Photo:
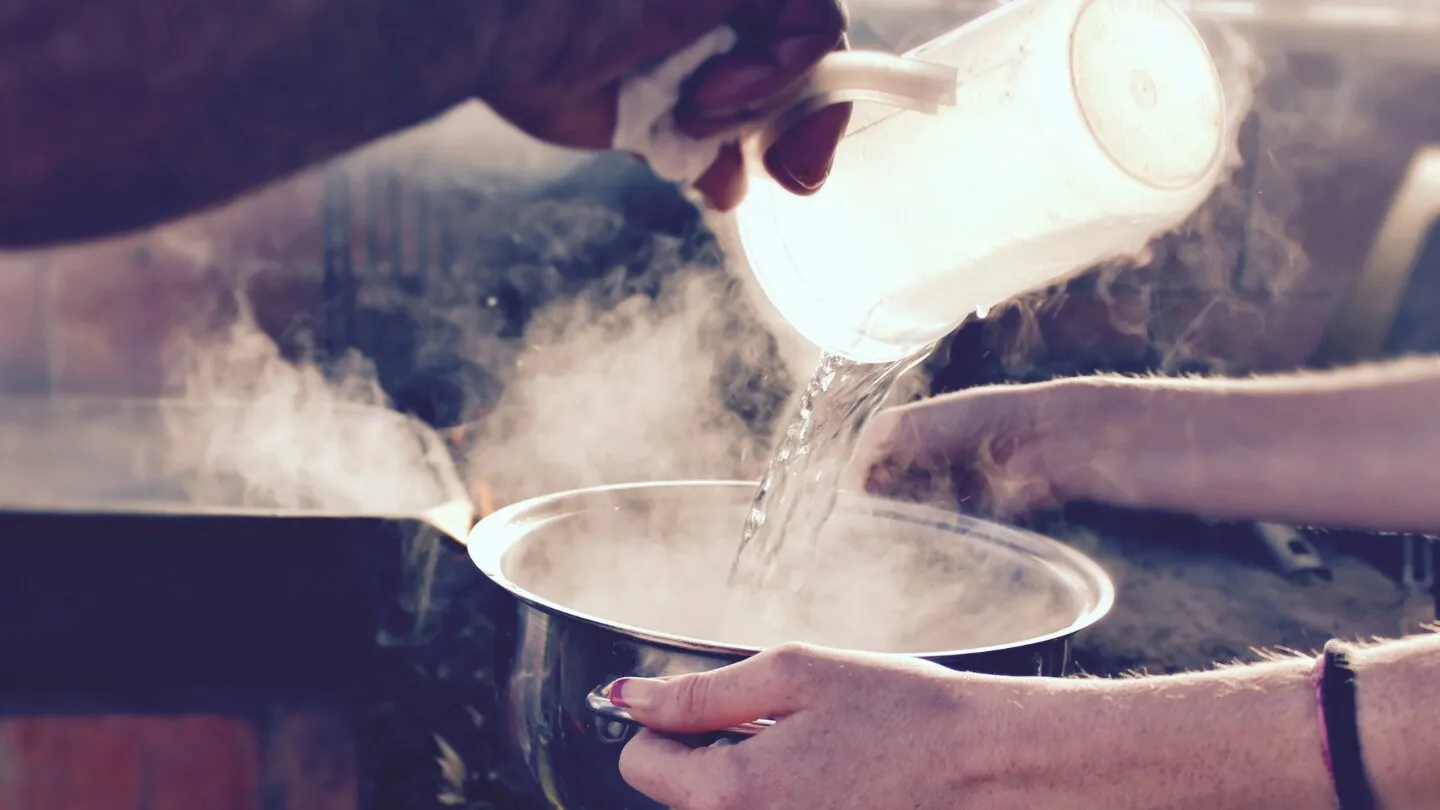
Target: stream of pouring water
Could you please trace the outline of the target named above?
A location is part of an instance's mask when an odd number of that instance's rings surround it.
[[[803,576],[803,570],[792,571],[786,556],[793,551],[811,554],[838,498],[839,479],[856,451],[859,435],[871,417],[882,407],[899,378],[925,355],[887,364],[859,364],[828,353],[822,355],[813,376],[802,393],[797,414],[779,442],[762,477],[730,572],[730,586],[735,589],[762,595],[775,592],[792,575]]]

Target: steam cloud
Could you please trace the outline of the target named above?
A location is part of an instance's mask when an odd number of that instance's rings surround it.
[[[742,478],[753,474],[769,439],[751,429],[727,403],[739,392],[724,390],[736,381],[735,368],[765,364],[766,335],[742,333],[726,307],[730,283],[721,275],[681,270],[663,285],[657,302],[638,294],[605,311],[584,299],[542,310],[526,333],[527,349],[516,362],[514,379],[488,423],[471,465],[480,477],[493,483],[504,500],[579,487],[640,480]]]
[[[502,503],[567,488],[638,480],[745,477],[762,465],[774,419],[788,394],[790,376],[774,339],[757,324],[737,283],[720,269],[721,258],[704,232],[692,226],[677,235],[636,225],[613,201],[614,186],[571,195],[548,187],[535,193],[489,182],[492,178],[427,175],[415,180],[425,188],[407,190],[406,207],[428,194],[432,217],[448,218],[443,227],[473,241],[455,254],[456,267],[431,272],[420,290],[397,290],[394,280],[361,265],[354,305],[382,325],[407,324],[406,330],[376,328],[369,344],[327,361],[316,355],[316,337],[303,331],[277,337],[264,328],[240,278],[237,313],[221,333],[182,336],[168,347],[171,391],[188,401],[231,405],[200,422],[171,425],[177,467],[229,471],[244,481],[250,497],[267,504],[346,511],[392,502],[419,503],[436,492],[427,460],[415,452],[415,421],[359,418],[364,408],[392,407],[376,358],[403,352],[407,367],[441,367],[457,358],[487,373],[447,381],[474,388],[461,397],[483,411],[464,410],[458,452],[470,484],[487,483]],[[364,174],[378,166],[413,166],[407,157],[419,153],[433,163],[470,138],[455,135],[454,120],[380,145],[347,161],[351,193],[366,193]],[[612,184],[680,204],[680,197],[624,160],[599,159],[601,175],[623,166]],[[558,174],[543,159],[527,183],[533,187]],[[363,244],[377,224],[368,221],[352,241]],[[498,197],[477,210],[465,210],[467,200]],[[414,240],[414,233],[401,230],[383,238]]]
[[[1100,368],[1158,367],[1161,371],[1238,374],[1289,369],[1309,361],[1336,307],[1354,284],[1370,234],[1366,231],[1383,207],[1410,156],[1434,131],[1436,115],[1387,109],[1398,85],[1414,77],[1396,65],[1362,62],[1340,53],[1305,50],[1283,37],[1263,32],[1241,35],[1226,25],[1201,25],[1222,73],[1234,141],[1227,160],[1227,177],[1184,227],[1154,240],[1146,254],[1116,262],[1076,284],[1027,296],[994,315],[986,326],[986,346],[1000,356],[1007,376],[1035,379]],[[1300,239],[1327,252],[1308,256]]]
[[[293,362],[281,356],[279,346],[257,327],[244,306],[238,319],[225,331],[203,342],[190,343],[178,349],[173,367],[180,397],[199,407],[173,411],[165,418],[170,470],[186,474],[194,503],[388,517],[420,517],[464,495],[445,475],[444,461],[436,457],[439,443],[427,444],[425,430],[413,420],[395,414],[366,412],[366,408],[385,409],[390,405],[370,362],[350,352],[326,372],[312,362]]]

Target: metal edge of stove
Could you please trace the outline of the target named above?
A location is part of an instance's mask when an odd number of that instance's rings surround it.
[[[292,409],[251,403],[91,397],[0,396],[0,510],[17,513],[124,514],[402,519],[423,522],[463,543],[476,513],[451,454],[435,431],[402,413],[376,407],[338,404],[297,418]],[[247,426],[283,425],[283,418],[295,426],[260,446],[214,439],[223,430],[244,434]],[[326,463],[313,469],[281,459],[279,451],[305,453],[302,442],[326,455]],[[256,464],[265,467],[266,486],[254,484]]]

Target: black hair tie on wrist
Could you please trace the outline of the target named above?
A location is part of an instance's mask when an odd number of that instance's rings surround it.
[[[1320,692],[1321,707],[1324,713],[1326,734],[1339,810],[1374,810],[1374,795],[1364,767],[1358,725],[1356,676],[1346,645],[1332,639],[1324,647]]]

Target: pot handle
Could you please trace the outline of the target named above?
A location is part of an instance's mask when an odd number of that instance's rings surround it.
[[[603,719],[635,726],[641,725],[625,709],[613,703],[609,696],[614,682],[593,689],[587,696],[587,707],[594,713]],[[719,734],[750,737],[774,725],[775,721],[771,719],[760,719],[715,732]]]

